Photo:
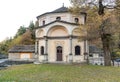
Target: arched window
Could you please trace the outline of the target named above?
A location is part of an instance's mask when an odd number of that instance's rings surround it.
[[[74,19],[76,24],[77,23],[79,22],[79,19],[77,18]]]
[[[44,48],[45,47],[41,46],[41,55],[44,55]]]
[[[75,55],[80,55],[81,51],[81,50],[80,46],[75,46]]]
[[[45,25],[45,21],[46,20],[42,21],[43,25]]]
[[[55,19],[60,21],[61,19],[61,17],[55,17],[57,18]]]

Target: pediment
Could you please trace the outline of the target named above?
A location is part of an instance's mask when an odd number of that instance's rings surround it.
[[[42,26],[37,27],[39,28],[43,28],[51,25],[62,25],[64,24],[77,26],[80,24],[68,22],[64,21],[60,21],[56,20],[54,21],[49,23]]]

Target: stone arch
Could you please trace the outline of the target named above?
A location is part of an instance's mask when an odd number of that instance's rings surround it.
[[[72,35],[77,36],[81,35],[79,34],[81,33],[77,31],[80,29],[76,28],[72,30]]]
[[[64,26],[58,25],[56,26],[54,26],[49,29],[47,35],[48,36],[56,37],[56,36],[60,37],[58,36],[68,36],[69,35],[68,31]]]
[[[45,33],[43,29],[39,29],[36,34],[36,37],[42,37],[46,34]]]

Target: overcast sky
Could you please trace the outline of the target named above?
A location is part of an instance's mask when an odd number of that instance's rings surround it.
[[[69,0],[0,0],[0,41],[2,41],[8,37],[13,37],[19,28],[19,27],[23,25],[27,27],[29,25],[30,21],[34,21],[35,23],[36,17],[37,16],[46,12],[49,12],[54,10],[58,8],[63,6],[63,2],[64,4],[64,6],[69,7],[70,5]]]

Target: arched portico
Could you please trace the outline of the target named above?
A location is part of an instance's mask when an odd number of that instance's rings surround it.
[[[80,35],[79,28],[74,28],[72,31],[72,35],[75,36],[79,36]]]
[[[55,36],[59,37],[64,36],[68,36],[69,35],[68,31],[65,27],[60,25],[57,25],[52,27],[48,30],[47,35],[48,36],[53,37],[57,37]]]
[[[40,37],[44,37],[45,35],[45,31],[42,29],[38,29],[36,32],[36,37],[39,38]]]

